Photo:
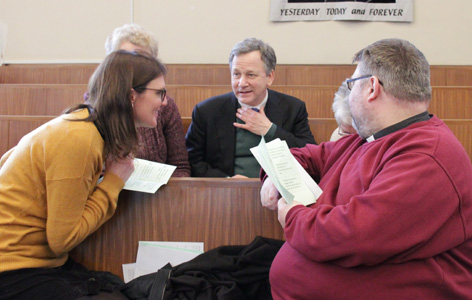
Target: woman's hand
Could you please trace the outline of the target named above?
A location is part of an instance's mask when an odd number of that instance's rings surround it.
[[[132,156],[128,156],[124,158],[109,157],[106,159],[105,166],[105,175],[107,174],[106,173],[110,172],[120,177],[123,181],[124,182],[126,182],[133,172],[134,170],[134,162],[133,164],[134,159]]]

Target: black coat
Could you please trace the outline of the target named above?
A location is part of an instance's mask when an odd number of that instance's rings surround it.
[[[236,120],[236,111],[239,103],[233,92],[210,98],[197,104],[192,112],[192,121],[186,136],[186,143],[193,176],[198,177],[225,177],[234,175],[236,129],[233,124]],[[308,122],[308,114],[304,102],[294,97],[268,89],[268,100],[264,111],[269,120],[277,126],[275,137],[286,141],[289,147],[302,147],[309,143],[315,144]]]
[[[163,299],[198,300],[268,300],[272,299],[269,280],[269,271],[272,262],[284,241],[260,237],[256,237],[249,245],[239,246],[221,246],[206,252],[187,262],[171,268],[170,278],[162,281],[156,280],[156,273],[145,275],[131,281],[122,288],[122,292],[131,299],[142,300],[146,299],[155,300],[150,297],[151,290],[155,289],[163,291],[165,288]]]

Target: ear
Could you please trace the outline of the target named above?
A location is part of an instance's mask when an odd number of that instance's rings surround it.
[[[267,83],[267,87],[271,86],[275,78],[275,71],[273,70],[272,69],[269,75],[268,74]]]
[[[369,102],[377,99],[380,95],[382,86],[381,85],[378,78],[375,76],[373,76],[369,78],[369,95],[367,101],[369,101]]]
[[[132,88],[131,91],[131,100],[130,98],[132,106],[134,107],[134,104],[137,98],[137,94],[138,95],[136,91]]]

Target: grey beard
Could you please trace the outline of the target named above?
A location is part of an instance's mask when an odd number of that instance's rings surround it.
[[[365,132],[367,131],[363,130],[362,126],[358,126],[358,125],[354,118],[352,118],[352,127],[354,128],[361,138],[365,139],[372,135],[370,132]]]

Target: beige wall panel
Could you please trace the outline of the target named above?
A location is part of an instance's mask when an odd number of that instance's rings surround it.
[[[83,0],[79,1],[65,0],[0,0],[0,23],[7,27],[7,34],[1,38],[5,41],[4,62],[9,63],[42,62],[98,62],[102,60],[104,39],[115,27],[132,20],[152,30],[159,38],[161,58],[167,63],[227,63],[229,51],[237,41],[253,36],[263,39],[274,47],[280,64],[349,64],[354,53],[368,44],[383,38],[397,37],[410,40],[424,52],[432,65],[472,65],[472,28],[469,13],[472,9],[472,0],[414,0],[414,19],[413,23],[332,21],[292,22],[270,22],[269,17],[270,0],[261,1],[245,0],[232,1],[192,0],[167,1],[163,0]]]

